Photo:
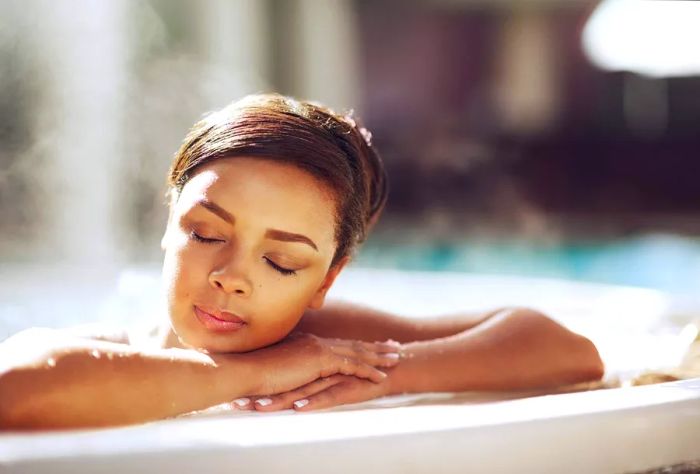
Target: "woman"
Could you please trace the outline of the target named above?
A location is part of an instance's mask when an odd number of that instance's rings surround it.
[[[604,369],[594,344],[535,311],[517,308],[424,321],[409,319],[346,303],[323,304],[327,292],[381,212],[388,195],[383,166],[371,142],[371,136],[349,116],[340,116],[318,105],[277,95],[250,96],[208,116],[193,127],[175,156],[169,175],[170,213],[162,244],[165,253],[163,275],[167,290],[169,323],[154,333],[149,344],[135,344],[125,335],[83,334],[69,330],[29,329],[0,344],[0,426],[6,429],[85,427],[117,425],[165,418],[231,401],[239,408],[266,411],[293,408],[301,412],[404,392],[526,389],[570,384],[600,378]]]

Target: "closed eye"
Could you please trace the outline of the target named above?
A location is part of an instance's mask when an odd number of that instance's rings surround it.
[[[198,234],[194,231],[190,231],[190,237],[194,240],[201,243],[210,244],[223,242],[223,240],[219,239],[206,238]]]
[[[296,275],[296,271],[294,270],[282,267],[267,257],[263,257],[267,264],[275,270],[285,276]]]
[[[287,276],[296,275],[296,270],[294,270],[280,266],[273,261],[267,257],[263,257],[267,264],[276,271],[283,275]],[[224,242],[224,240],[220,239],[207,238],[201,235],[194,231],[190,231],[189,237],[198,242],[206,244],[212,244]]]

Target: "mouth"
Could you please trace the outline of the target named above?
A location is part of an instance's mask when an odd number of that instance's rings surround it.
[[[194,310],[195,316],[204,327],[210,330],[220,332],[230,332],[239,330],[248,324],[241,318],[231,313],[209,309],[205,310],[195,305]]]

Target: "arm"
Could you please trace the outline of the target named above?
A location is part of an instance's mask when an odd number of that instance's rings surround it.
[[[244,357],[232,356],[218,359],[192,350],[174,349],[139,351],[129,345],[67,336],[62,332],[45,329],[34,329],[19,334],[0,345],[0,354],[4,364],[0,369],[0,429],[55,428],[116,425],[159,419],[207,407],[256,390],[251,364]],[[199,387],[193,391],[186,387]]]
[[[318,310],[308,310],[298,324],[296,329],[302,332],[314,334],[318,336],[367,341],[381,341],[391,339],[404,343],[436,339],[456,334],[476,326],[498,313],[501,309],[494,310],[479,314],[456,314],[427,319],[408,318],[395,315],[368,307],[355,304],[337,301],[328,303]]]
[[[397,360],[378,358],[378,353],[397,349],[368,344],[358,347],[338,341],[328,341],[309,335],[300,335],[270,347],[242,354],[205,354],[194,350],[176,349],[137,349],[128,345],[69,336],[60,330],[34,329],[19,334],[0,344],[0,429],[25,429],[109,426],[155,420],[204,408],[255,393],[277,393],[294,389],[318,378],[340,373],[369,378],[376,383],[387,376],[368,364],[390,366]]]
[[[391,372],[390,380],[399,379],[397,392],[416,391],[445,391],[508,389],[558,385],[601,378],[603,366],[595,346],[586,338],[570,331],[541,313],[525,308],[498,309],[480,314],[461,314],[425,320],[405,318],[370,308],[342,302],[335,302],[322,309],[306,313],[300,324],[304,331],[321,336],[364,340],[368,341],[394,339],[404,344],[405,361]],[[420,381],[409,375],[413,373],[421,373]],[[453,385],[445,385],[439,380],[448,381]],[[406,379],[411,379],[414,383],[406,383]]]
[[[603,365],[595,346],[586,338],[572,332],[540,313],[532,310],[516,308],[494,312],[480,324],[450,336],[404,344],[402,350],[402,361],[389,371],[387,381],[373,386],[352,378],[336,376],[318,380],[291,392],[272,397],[270,403],[256,409],[268,411],[293,407],[302,411],[324,408],[346,403],[353,403],[392,394],[405,393],[481,390],[486,391],[546,388],[599,379],[603,374]],[[301,404],[293,405],[301,399]]]
[[[595,346],[586,338],[570,331],[539,312],[526,309],[512,309],[499,312],[477,327],[452,336],[433,340],[410,343],[404,346],[405,360],[389,373],[389,393],[479,390],[514,390],[552,387],[599,379],[603,376],[604,367]]]

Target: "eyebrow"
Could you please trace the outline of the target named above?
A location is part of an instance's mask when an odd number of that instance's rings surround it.
[[[235,220],[234,216],[214,202],[209,201],[205,199],[201,199],[194,204],[203,207],[216,215],[231,225],[235,225]]]
[[[318,251],[318,247],[311,239],[304,235],[276,229],[267,229],[265,235],[268,239],[286,242],[295,242],[307,244],[315,250]],[[205,199],[201,199],[194,204],[203,207],[231,225],[235,225],[235,217],[230,213],[214,202]]]
[[[315,250],[318,251],[316,244],[309,238],[301,234],[297,234],[275,229],[267,229],[265,237],[270,239],[275,240],[287,242],[295,242],[304,243],[310,246]]]

